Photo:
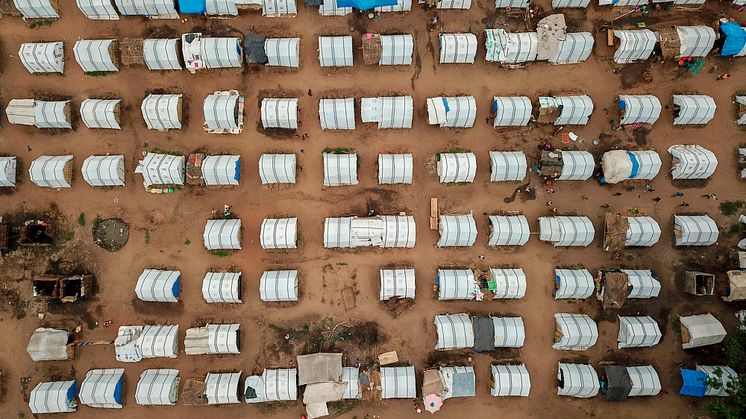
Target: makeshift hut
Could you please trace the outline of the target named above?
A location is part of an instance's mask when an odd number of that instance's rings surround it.
[[[119,16],[113,4],[112,0],[75,0],[79,9],[85,17],[91,20],[119,20]]]
[[[694,271],[684,271],[684,288],[686,293],[698,296],[714,295],[715,281],[715,275],[707,273]],[[742,272],[740,271],[728,271],[731,272]]]
[[[13,156],[14,157],[6,157],[0,156],[0,187],[15,187],[16,183],[17,158]]]
[[[29,168],[29,174],[31,182],[40,187],[49,188],[70,188],[72,183],[73,159],[73,155],[67,155],[63,156],[41,156],[33,160]]]
[[[438,269],[435,281],[438,291],[438,300],[482,300],[483,296],[478,283],[475,278],[473,270],[467,269]]]
[[[428,98],[426,102],[428,115],[428,123],[431,125],[437,125],[441,127],[458,128],[469,128],[473,127],[476,116],[477,107],[474,96],[462,96],[460,97],[442,97]]]
[[[84,160],[81,170],[83,178],[88,184],[94,187],[119,186],[125,186],[124,155],[106,155],[104,156],[90,156]]]
[[[13,99],[8,102],[6,109],[6,116],[9,123],[14,124],[32,126],[39,128],[62,129],[71,129],[71,106],[69,100],[61,101],[39,101],[32,99]]]
[[[718,161],[714,153],[708,149],[698,145],[674,145],[668,148],[668,152],[672,155],[672,167],[671,171],[673,180],[682,179],[686,180],[691,179],[708,179],[714,172],[718,165]]]
[[[46,73],[64,73],[64,52],[62,40],[57,42],[35,43],[25,43],[21,44],[18,54],[22,64],[31,74]]]
[[[81,404],[95,408],[113,408],[122,409],[123,394],[124,368],[118,368],[116,369],[97,369],[89,370],[81,384],[80,390],[78,396]]]
[[[614,62],[618,64],[629,64],[634,62],[647,60],[652,54],[657,41],[655,33],[649,29],[629,30],[618,30],[614,29],[613,34],[618,42],[614,42],[618,45],[614,55]]]
[[[263,98],[261,104],[261,115],[262,125],[264,129],[272,128],[289,129],[294,130],[298,128],[298,98]]]
[[[586,247],[593,241],[595,230],[592,223],[588,217],[582,216],[555,216],[551,217],[539,217],[539,237],[541,241],[547,241],[553,243],[555,247],[575,246]]]
[[[210,186],[218,185],[223,186],[238,186],[240,178],[240,155],[210,155],[203,159],[201,165],[201,174],[205,185]]]
[[[259,160],[259,175],[263,185],[272,184],[294,184],[296,180],[296,158],[295,154],[262,154]]]
[[[648,316],[631,317],[629,316],[618,316],[619,321],[618,344],[618,349],[627,348],[652,347],[658,344],[662,338],[662,333],[657,323],[652,317]]]
[[[727,270],[728,281],[728,285],[726,289],[726,293],[723,297],[723,300],[728,302],[746,300],[746,271],[740,270]],[[714,276],[712,280],[714,281]]]
[[[246,403],[255,403],[297,400],[297,371],[294,367],[289,369],[265,369],[261,376],[250,376],[245,380],[244,395]]]
[[[142,100],[141,109],[142,115],[148,129],[162,131],[164,132],[173,129],[182,129],[181,121],[182,109],[182,94],[150,94]]]
[[[379,154],[378,161],[378,175],[379,185],[390,184],[412,184],[413,178],[413,154]]]
[[[555,290],[554,299],[584,299],[590,297],[596,289],[594,280],[590,272],[586,269],[571,269],[555,268]]]
[[[179,15],[176,9],[176,5],[174,0],[114,0],[118,9],[122,16],[142,16],[154,19],[178,19]],[[186,2],[180,1],[180,5]]]
[[[145,188],[148,189],[153,186],[184,185],[185,175],[185,156],[180,156],[167,154],[147,153],[143,160],[140,160],[134,173],[142,174]]]
[[[212,219],[206,221],[203,237],[205,247],[209,250],[221,250],[225,249],[232,250],[236,250],[241,249],[241,219]]]
[[[206,69],[231,68],[238,68],[242,67],[243,59],[242,47],[240,38],[226,37],[203,37],[201,33],[186,33],[181,35],[181,45],[183,58],[186,69],[193,73]]]
[[[242,371],[232,373],[210,373],[206,374],[204,396],[206,397],[208,405],[235,404],[240,403],[238,397],[240,380]]]
[[[160,357],[169,358],[176,358],[178,354],[178,339],[179,325],[147,325],[145,326],[120,326],[118,330],[118,335],[114,342],[116,360],[122,362],[138,362],[146,358],[156,358]]]
[[[604,153],[602,157],[601,164],[603,176],[600,182],[604,183],[615,184],[627,180],[653,180],[658,174],[662,165],[661,159],[657,152],[653,150],[640,150],[636,151],[628,150],[612,150]]]
[[[321,67],[353,67],[353,47],[352,36],[318,36],[318,52],[319,62]]]
[[[383,35],[367,33],[362,35],[362,51],[364,64],[371,65],[411,65],[414,49],[414,37],[410,34]]]
[[[65,381],[39,382],[32,390],[29,396],[28,405],[33,414],[71,413],[76,412],[77,404],[76,398],[78,389],[75,380]]]
[[[682,380],[682,386],[679,392],[679,395],[688,396],[703,397],[707,390],[706,384],[708,380],[708,375],[704,372],[682,368],[680,371]]]
[[[523,215],[513,215],[509,216],[493,215],[488,216],[490,228],[490,235],[488,241],[488,246],[522,246],[526,244],[530,235],[530,230],[527,218]]]
[[[485,29],[486,36],[485,45],[487,62],[496,62],[508,67],[514,67],[528,63],[536,60],[538,52],[538,37],[536,32],[509,33],[503,29]]]
[[[297,248],[297,217],[292,218],[272,219],[264,219],[261,226],[260,238],[260,242],[263,249],[292,249]]]
[[[649,365],[632,367],[627,367],[615,365],[608,365],[605,367],[606,387],[606,399],[610,401],[621,401],[625,400],[629,397],[644,396],[653,396],[659,394],[661,390],[661,385],[659,377],[657,373],[653,367]]]
[[[204,300],[208,303],[234,303],[238,304],[242,303],[241,296],[241,272],[207,272],[203,280],[202,287],[202,292]]]
[[[470,247],[474,245],[478,233],[475,220],[472,214],[465,214],[461,215],[440,215],[438,225],[440,237],[436,245],[438,247]]]
[[[175,405],[178,397],[178,390],[180,379],[179,374],[179,370],[173,369],[147,369],[141,373],[135,392],[135,400],[138,405]]]
[[[596,396],[600,389],[600,383],[596,372],[591,365],[583,364],[558,363],[558,372],[557,377],[558,381],[557,390],[557,395],[581,398],[590,398]]]
[[[184,344],[185,352],[188,355],[225,354],[240,354],[240,341],[239,324],[208,324],[203,327],[187,328]]]
[[[476,35],[471,33],[442,33],[439,35],[440,55],[439,60],[440,64],[474,64],[476,55],[478,42]]]
[[[584,314],[558,313],[554,314],[555,324],[555,332],[553,349],[559,350],[584,351],[590,348],[596,344],[599,335],[597,325],[590,317]]]
[[[685,57],[699,58],[700,57],[706,57],[713,48],[717,36],[714,30],[707,26],[676,26],[672,29],[665,29],[658,31],[658,40],[664,59],[677,59]]]
[[[490,182],[496,182],[521,181],[525,178],[528,165],[525,154],[521,151],[489,151],[491,172],[490,173]]]
[[[266,271],[261,275],[259,288],[261,300],[267,302],[275,302],[298,301],[299,297],[298,290],[298,272],[295,270],[282,270],[278,271]]]
[[[593,175],[595,168],[595,162],[592,154],[586,151],[556,150],[544,150],[540,152],[539,169],[539,174],[543,177],[550,179],[561,180],[587,180]]]
[[[69,337],[69,332],[65,330],[60,330],[49,328],[37,328],[30,337],[26,350],[29,355],[34,362],[49,361],[55,361],[73,359],[74,355],[74,346],[68,345]]]
[[[298,374],[298,385],[305,385],[332,381],[339,382],[342,376],[342,363],[343,353],[312,353],[297,356]]]
[[[719,235],[719,230],[714,220],[707,215],[674,215],[674,234],[676,246],[708,246],[717,243]]]
[[[619,214],[609,213],[605,213],[605,219],[604,242],[603,246],[604,250],[616,252],[621,250],[626,247],[649,247],[654,245],[659,241],[661,234],[661,230],[659,225],[656,220],[648,216],[624,216]]]
[[[493,97],[492,110],[495,116],[493,127],[520,126],[527,126],[532,116],[532,104],[530,98],[523,96],[513,96],[511,97]]]
[[[19,13],[20,12],[24,19],[59,19],[59,6],[57,0],[13,0],[13,4]]]
[[[412,268],[395,268],[391,269],[380,269],[380,290],[379,297],[380,301],[386,301],[393,298],[395,299],[404,298],[414,299],[416,290],[415,281],[415,270]]]
[[[476,155],[470,152],[459,152],[457,153],[440,153],[438,156],[437,167],[437,171],[440,183],[473,183],[477,170]]]
[[[722,324],[711,314],[706,314],[683,316],[679,316],[681,328],[682,349],[687,349],[716,344],[721,342],[726,337],[727,333]]]
[[[623,270],[601,270],[599,274],[598,297],[603,303],[603,308],[620,308],[628,298],[635,299],[646,299],[658,297],[661,289],[661,283],[655,278],[650,270]]]
[[[387,248],[414,248],[416,238],[416,225],[413,216],[379,216],[364,218],[352,217],[326,218],[324,226],[324,248],[332,248],[380,247]]]
[[[528,397],[530,392],[531,386],[530,377],[527,369],[524,364],[516,365],[491,365],[492,377],[492,386],[490,390],[490,394],[495,397]]]
[[[324,170],[323,186],[339,186],[358,185],[357,172],[357,154],[351,153],[346,154],[328,153],[322,153]]]
[[[400,367],[380,367],[381,387],[381,399],[412,399],[416,397],[416,385],[415,368],[412,366],[404,366]]]
[[[121,99],[110,100],[100,99],[86,99],[81,102],[80,111],[81,119],[88,129],[121,129],[119,119],[121,111]]]
[[[434,321],[436,327],[438,339],[435,348],[437,350],[451,350],[469,348],[474,348],[474,332],[471,320],[468,314],[456,314],[436,315]]]
[[[593,103],[590,97],[586,95],[573,96],[539,97],[539,114],[536,120],[541,123],[552,123],[555,125],[586,125],[589,119],[594,107]]]
[[[297,15],[296,0],[262,0],[262,15],[265,17],[281,17],[286,15],[293,16]]]
[[[422,396],[426,398],[433,395],[441,401],[451,398],[466,397],[476,397],[476,378],[473,366],[442,366],[437,369],[430,369],[423,372],[424,377],[422,388]]]
[[[374,122],[378,124],[378,129],[411,129],[412,125],[413,111],[413,100],[411,96],[400,96],[396,97],[387,97],[361,98],[361,119],[363,123],[369,123]]]
[[[320,99],[319,104],[319,117],[322,130],[355,130],[355,124],[354,98],[344,98],[342,99]]]
[[[80,40],[75,43],[73,50],[75,58],[84,73],[113,72],[119,71],[116,63],[118,48],[118,41],[114,39],[106,40]]]
[[[182,70],[181,60],[179,56],[179,38],[171,39],[144,39],[142,49],[144,63],[149,70]]]
[[[173,303],[178,302],[180,293],[181,275],[181,271],[175,271],[152,269],[144,269],[138,279],[135,288],[135,292],[140,300],[150,302],[168,302]]]
[[[586,61],[591,54],[594,44],[594,39],[592,34],[588,32],[581,32],[577,33],[566,33],[563,38],[558,42],[556,50],[548,61],[551,64],[577,64]]]
[[[264,42],[264,47],[267,58],[267,66],[298,68],[300,59],[299,51],[300,47],[300,38],[266,38]]]
[[[710,366],[704,365],[696,365],[696,371],[705,374],[707,378],[701,383],[705,387],[703,396],[728,397],[733,389],[732,385],[738,384],[739,376],[737,372],[729,366],[723,365]]]
[[[519,299],[525,296],[527,282],[525,272],[520,268],[490,268],[489,273],[488,288],[493,294],[493,299]]]
[[[622,125],[635,124],[654,124],[658,119],[662,109],[662,105],[657,97],[652,95],[618,95],[618,104],[621,115],[619,123]]]
[[[705,95],[673,95],[673,112],[674,116],[673,125],[705,125],[714,118],[716,107],[715,101],[712,97]]]
[[[226,134],[240,134],[243,128],[243,123],[244,97],[236,90],[228,91],[216,91],[212,94],[206,97],[203,104],[204,118],[204,130],[209,133]]]

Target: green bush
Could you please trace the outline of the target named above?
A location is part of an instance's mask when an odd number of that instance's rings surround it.
[[[734,201],[725,201],[720,204],[720,210],[722,214],[727,215],[734,215],[746,205],[746,202],[739,200]]]

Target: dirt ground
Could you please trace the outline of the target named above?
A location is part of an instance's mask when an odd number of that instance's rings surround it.
[[[179,368],[183,382],[211,371],[240,370],[244,373],[288,365],[277,330],[289,330],[319,319],[377,324],[381,335],[369,352],[398,351],[400,360],[416,365],[419,375],[428,362],[443,358],[432,353],[436,338],[433,318],[437,313],[511,314],[523,316],[528,336],[521,351],[472,355],[477,374],[477,399],[447,400],[440,418],[474,417],[693,417],[704,403],[678,396],[680,366],[723,360],[719,346],[696,352],[684,352],[674,328],[677,314],[714,313],[731,332],[735,330],[734,306],[727,306],[717,297],[697,298],[684,294],[680,274],[688,265],[711,269],[723,282],[729,253],[740,234],[723,234],[719,244],[705,249],[673,249],[672,215],[681,212],[705,212],[725,231],[738,230],[736,216],[719,215],[718,202],[700,197],[714,192],[722,201],[743,198],[744,186],[738,175],[734,151],[745,135],[736,124],[731,95],[746,88],[745,61],[709,58],[697,77],[677,70],[672,63],[652,64],[653,83],[640,83],[639,74],[648,64],[615,69],[601,24],[624,11],[592,6],[583,11],[567,11],[569,31],[593,31],[596,41],[593,55],[584,64],[560,67],[536,62],[525,69],[509,70],[484,62],[483,28],[494,26],[526,31],[522,22],[494,9],[494,1],[478,0],[469,11],[442,11],[439,32],[478,32],[481,42],[475,65],[438,65],[438,31],[427,32],[430,15],[416,5],[410,14],[385,14],[375,21],[359,16],[325,18],[299,4],[298,17],[273,19],[247,13],[236,19],[156,21],[134,18],[105,23],[86,20],[71,1],[62,2],[62,20],[31,30],[18,17],[0,19],[0,98],[4,105],[11,99],[54,95],[71,97],[74,110],[84,98],[112,94],[123,99],[122,131],[88,130],[78,121],[75,130],[50,134],[36,128],[1,124],[0,152],[23,160],[18,189],[0,195],[1,213],[59,208],[73,232],[57,251],[83,260],[98,278],[99,296],[85,304],[49,311],[41,321],[33,304],[19,308],[8,301],[29,301],[32,274],[46,269],[45,257],[19,256],[10,270],[7,254],[1,265],[2,292],[0,366],[3,372],[0,417],[30,417],[24,398],[38,381],[55,377],[82,377],[89,368],[126,368],[126,401],[120,416],[176,418],[299,417],[304,410],[300,401],[279,406],[145,407],[135,404],[134,391],[140,373],[147,368]],[[552,126],[494,130],[488,117],[493,95],[527,95],[535,101],[538,94],[583,92],[592,98],[596,107],[587,127],[565,127],[582,138],[570,147],[592,151],[597,157],[612,147],[642,145],[656,149],[665,163],[650,192],[622,185],[601,187],[596,181],[555,183],[552,196],[534,173],[526,177],[538,192],[537,200],[504,202],[518,184],[489,182],[489,150],[522,150],[534,159],[540,142],[562,145]],[[72,46],[77,39],[138,37],[182,33],[200,27],[212,32],[301,36],[301,68],[297,71],[273,69],[207,71],[197,75],[132,68],[102,77],[85,76],[73,59]],[[153,359],[134,364],[116,363],[112,345],[82,348],[73,362],[33,363],[24,351],[29,337],[38,326],[82,325],[81,339],[113,339],[119,325],[154,323],[180,324],[182,337],[186,328],[207,322],[241,322],[241,356]],[[665,337],[655,348],[617,351],[615,317],[599,312],[595,299],[579,303],[553,300],[553,268],[581,264],[593,272],[602,267],[652,268],[664,287],[658,299],[629,303],[621,312],[654,316],[660,324]],[[239,188],[187,188],[168,195],[147,195],[134,169],[143,149],[241,154],[243,172]],[[639,397],[613,405],[600,396],[589,400],[556,397],[557,361],[582,358],[596,365],[603,360],[652,364],[658,370],[665,392],[654,398]],[[538,217],[551,213],[545,202],[551,199],[560,213],[587,214],[594,222],[597,237],[589,248],[555,249],[534,236],[524,248],[506,250],[489,249],[487,214],[521,210],[538,234]],[[419,224],[415,249],[339,251],[322,248],[324,217],[367,213],[369,208],[385,214],[412,213]],[[610,132],[615,96],[621,93],[651,93],[670,106],[672,92],[695,91],[713,96],[718,106],[715,119],[703,128],[674,128],[669,107],[648,133]],[[359,121],[355,132],[320,131],[317,109],[319,98],[353,95],[357,98],[392,93],[413,95],[416,107],[412,130],[378,130]],[[467,266],[481,269],[497,265],[523,267],[529,282],[525,298],[517,301],[439,303],[431,290],[438,266]],[[415,65],[407,67],[365,67],[357,49],[354,69],[321,70],[317,58],[317,35],[353,34],[356,49],[364,31],[415,34]],[[619,260],[601,250],[604,203],[611,211],[635,208],[659,220],[663,233],[661,241],[651,249],[623,251]],[[244,133],[234,136],[207,135],[201,127],[203,98],[215,90],[239,89],[246,98]],[[689,189],[671,183],[669,145],[696,142],[714,151],[720,162],[710,181]],[[437,233],[428,229],[430,197],[439,197],[443,214],[474,211],[480,233],[474,248],[436,249]],[[258,127],[260,92],[300,92],[300,136],[265,135]],[[158,88],[186,94],[185,129],[168,133],[147,131],[138,109],[147,92]],[[586,353],[552,351],[554,312],[589,313],[599,320],[600,341]],[[378,269],[393,264],[417,269],[417,297],[414,306],[395,317],[378,302]],[[453,130],[427,126],[426,97],[461,94],[475,95],[479,109],[473,129]],[[213,255],[202,247],[203,222],[226,203],[243,221],[243,249],[225,257]],[[182,301],[175,305],[147,305],[136,300],[133,290],[138,275],[147,267],[171,267],[182,271]],[[442,185],[427,166],[433,155],[456,145],[477,153],[479,167],[474,184]],[[41,154],[75,154],[74,188],[58,191],[36,188],[27,178],[28,163]],[[506,357],[525,362],[533,384],[529,398],[494,398],[489,396],[491,362]],[[65,75],[31,76],[16,56],[21,42],[65,40]],[[301,301],[294,305],[270,306],[259,301],[258,284],[263,270],[295,267],[301,274]],[[81,179],[79,169],[87,155],[109,153],[126,155],[126,188],[93,189]],[[359,186],[322,189],[322,150],[326,147],[351,147],[359,154]],[[243,305],[206,305],[200,292],[204,272],[217,268],[243,271]],[[299,216],[300,249],[283,252],[263,251],[257,239],[262,219],[280,214]],[[295,152],[301,169],[296,186],[270,189],[261,186],[256,168],[262,152]],[[675,23],[712,24],[722,9],[737,19],[746,19],[733,6],[711,0],[702,11],[659,12],[644,19],[633,13],[624,22],[648,21],[648,27],[661,28]],[[404,150],[415,154],[413,186],[377,186],[377,154]],[[114,254],[93,244],[90,222],[97,217],[123,219],[130,226],[128,243]],[[399,418],[416,416],[411,399],[361,403],[339,418]],[[77,416],[91,418],[110,417],[111,411],[80,406]],[[347,353],[347,363],[367,357],[369,353]],[[715,73],[731,72],[730,80],[715,81]],[[354,308],[346,307],[342,292],[353,296]],[[84,226],[77,222],[82,212],[88,221]],[[684,197],[672,197],[680,189]]]

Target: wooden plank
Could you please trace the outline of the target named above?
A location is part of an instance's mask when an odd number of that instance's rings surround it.
[[[433,217],[438,217],[439,213],[438,208],[438,198],[431,198],[430,201],[430,216]]]
[[[614,34],[613,29],[609,28],[611,29],[607,29],[607,44],[609,47],[613,47],[614,45]]]

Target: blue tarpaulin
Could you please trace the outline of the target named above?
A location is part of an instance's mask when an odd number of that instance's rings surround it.
[[[236,160],[235,166],[234,179],[234,180],[239,181],[240,181],[240,160]]]
[[[114,399],[116,403],[121,405],[122,403],[122,392],[123,380],[123,376],[119,378],[115,387],[114,394]]]
[[[172,293],[174,297],[178,298],[180,293],[180,276],[174,283],[172,287]]]
[[[683,383],[679,394],[688,396],[703,397],[706,392],[706,386],[705,384],[708,378],[706,373],[694,370],[681,369],[681,374]]]
[[[351,7],[360,10],[370,10],[376,7],[389,6],[393,6],[397,5],[397,0],[337,0],[337,7]]]
[[[631,173],[629,178],[632,179],[636,178],[639,173],[639,170],[640,166],[638,161],[636,157],[632,152],[628,151],[627,150],[627,154],[630,159],[632,166]]]
[[[178,4],[180,13],[187,14],[206,14],[206,0],[178,0]]]
[[[746,45],[746,31],[738,24],[734,22],[721,23],[720,31],[724,34],[725,38],[721,53],[722,56],[733,56],[741,51]]]

